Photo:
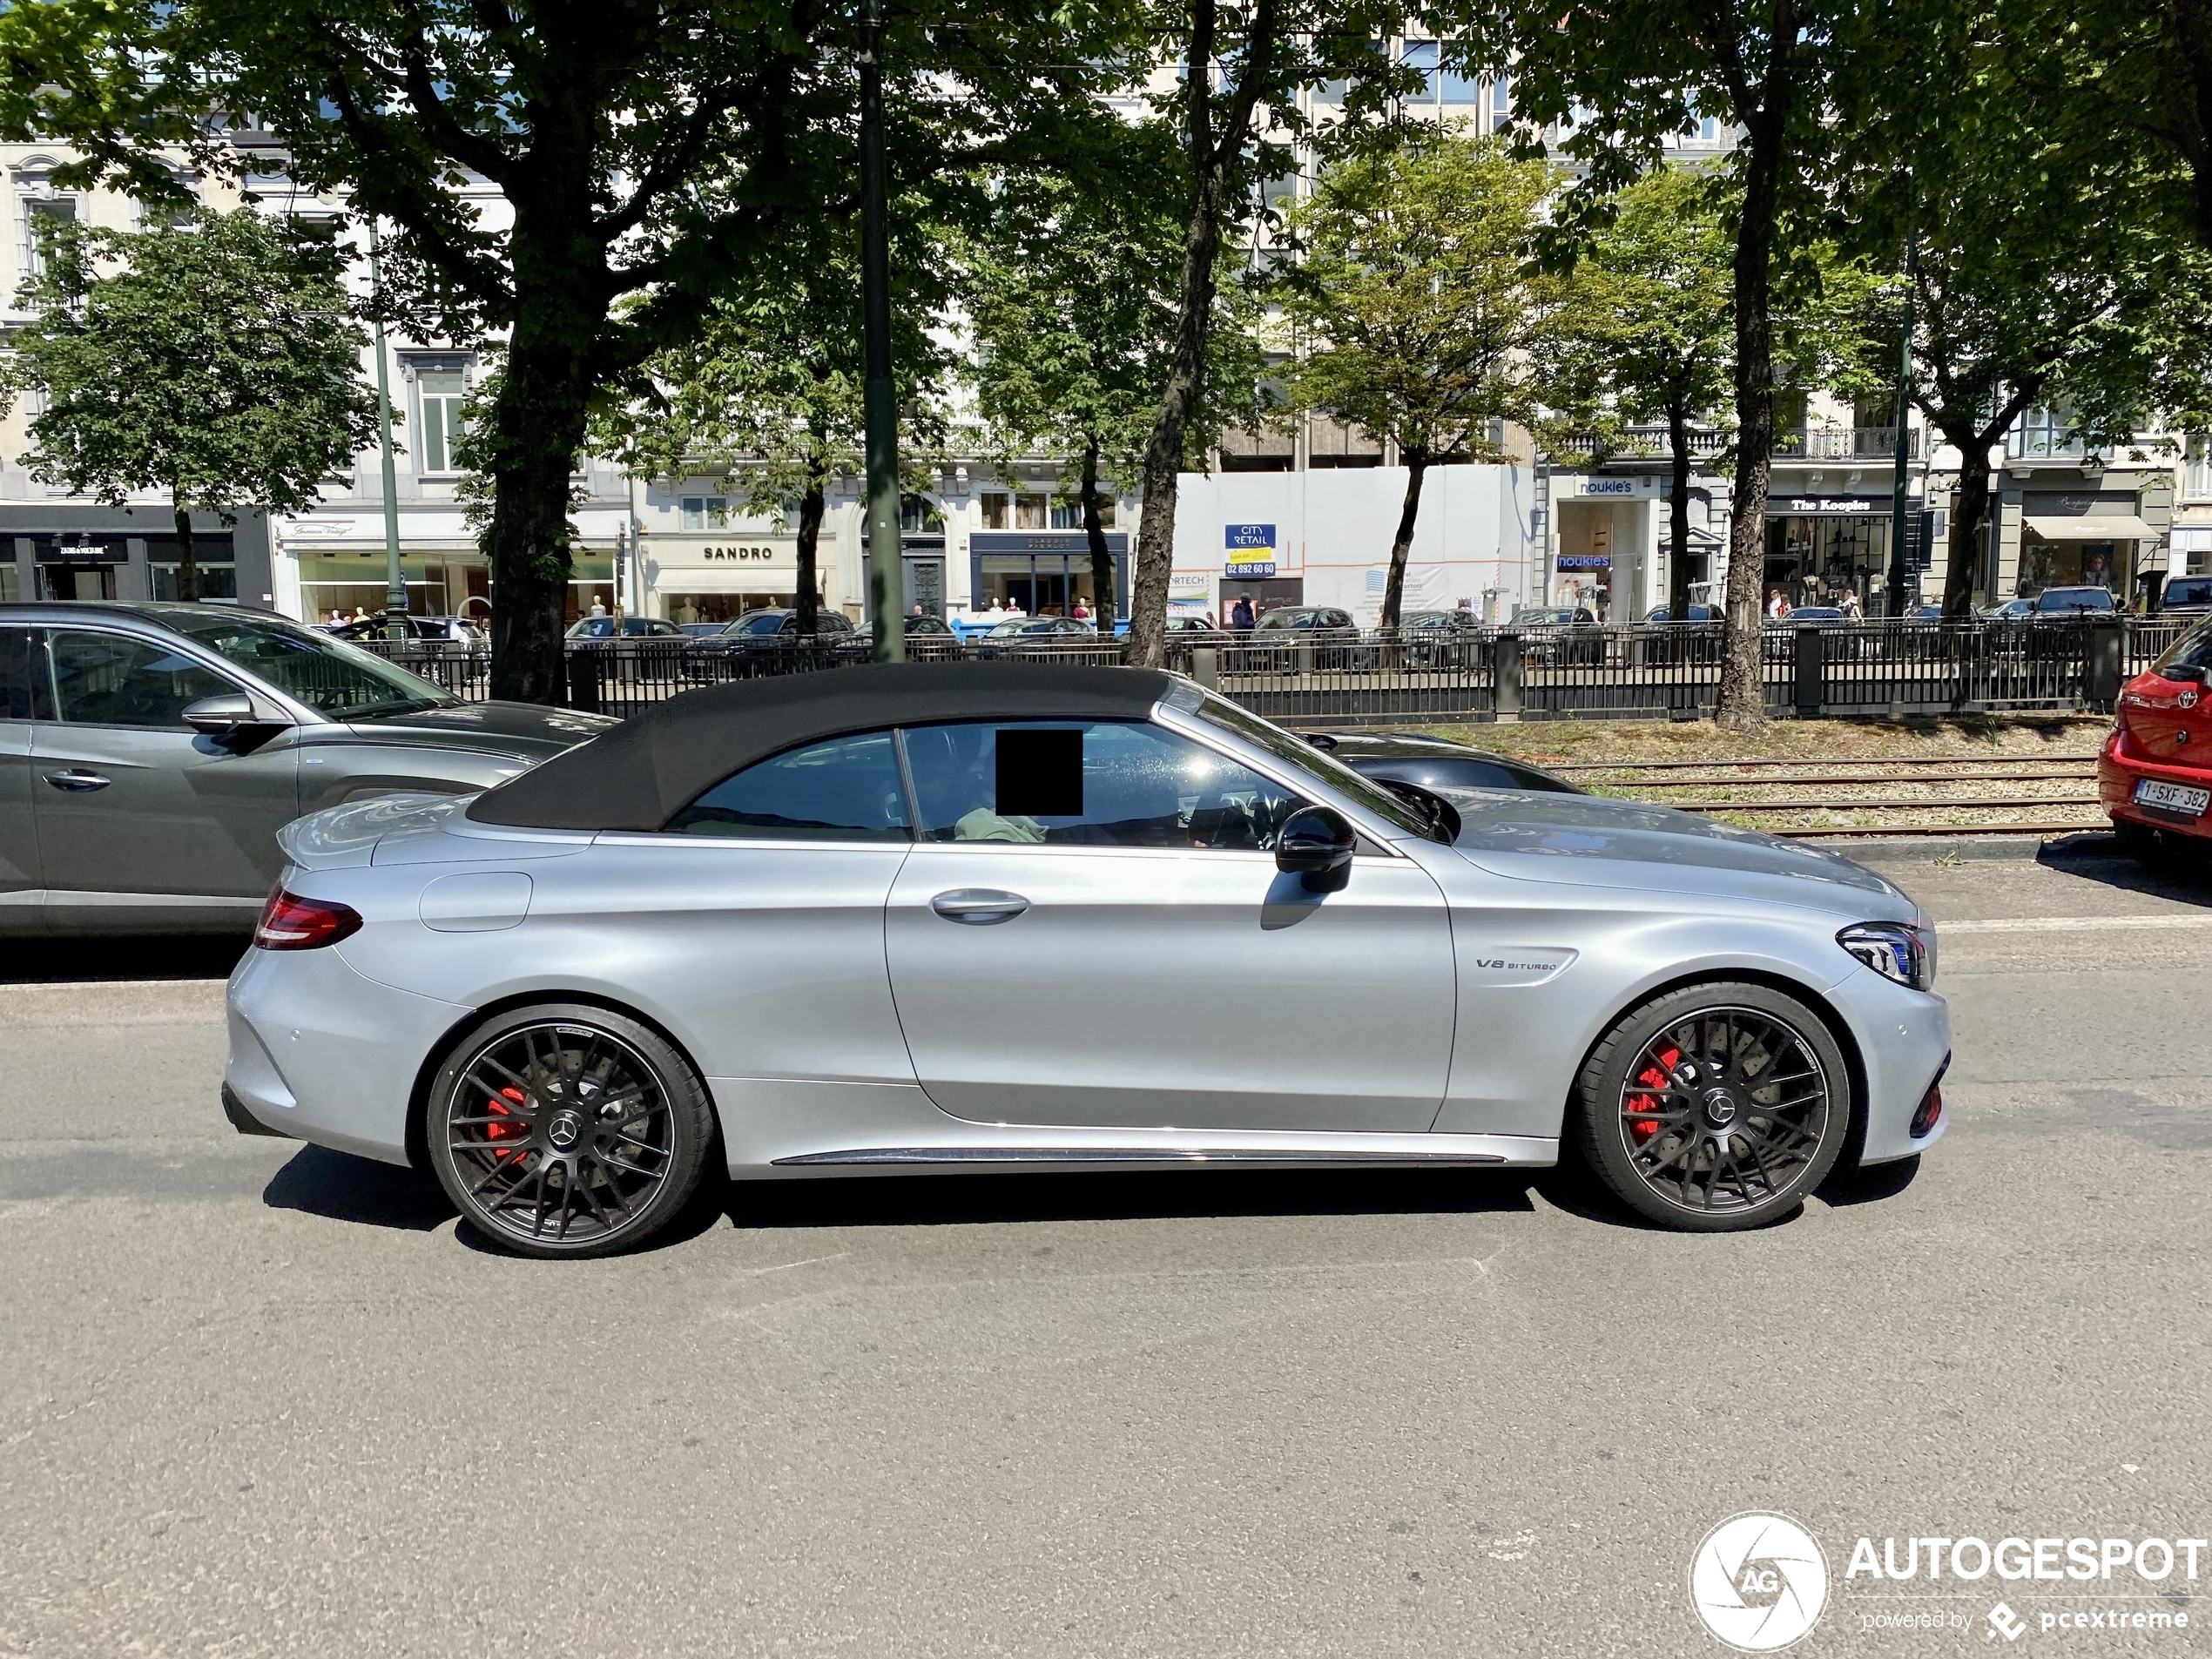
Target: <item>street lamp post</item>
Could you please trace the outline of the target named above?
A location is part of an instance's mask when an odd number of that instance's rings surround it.
[[[862,0],[860,67],[863,306],[866,355],[864,398],[867,532],[867,580],[874,662],[904,660],[896,401],[891,361],[887,214],[887,170],[882,132],[882,0]]]
[[[1903,614],[1909,568],[1906,536],[1908,489],[1906,421],[1911,396],[1914,321],[1914,287],[1917,267],[1917,235],[1908,229],[1905,259],[1905,306],[1895,395],[1893,493],[1887,611],[1892,619]]]
[[[378,402],[381,490],[387,571],[386,635],[395,644],[405,638],[407,601],[399,539],[391,409],[388,376],[386,338],[381,313],[380,240],[374,219],[369,221],[369,243],[375,373]]]

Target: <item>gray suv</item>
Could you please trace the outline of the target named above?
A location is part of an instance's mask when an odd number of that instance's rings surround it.
[[[513,703],[467,704],[362,650],[283,618],[233,606],[45,602],[0,604],[0,934],[246,931],[282,866],[274,832],[301,814],[363,797],[411,792],[473,793],[614,725],[604,717]]]

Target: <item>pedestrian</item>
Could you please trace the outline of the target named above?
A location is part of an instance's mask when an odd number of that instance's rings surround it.
[[[1863,620],[1862,604],[1853,586],[1847,584],[1839,600],[1839,607],[1845,621],[1855,624]]]
[[[1765,617],[1771,620],[1779,620],[1785,613],[1779,589],[1770,588],[1766,601],[1764,610]]]
[[[1241,631],[1251,631],[1255,625],[1256,619],[1250,597],[1240,595],[1233,606],[1230,618],[1230,625],[1232,630]]]

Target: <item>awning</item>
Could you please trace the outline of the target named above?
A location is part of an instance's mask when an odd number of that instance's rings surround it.
[[[2024,517],[2025,528],[2041,538],[2051,541],[2131,541],[2156,543],[2161,534],[2139,516],[2129,515],[2107,515],[2103,516],[2030,516]]]

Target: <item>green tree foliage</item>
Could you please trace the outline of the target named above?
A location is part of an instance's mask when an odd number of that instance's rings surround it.
[[[1969,615],[1993,503],[1991,455],[2028,408],[2063,401],[2092,446],[2121,443],[2163,409],[2183,420],[2206,408],[2206,336],[2212,332],[2212,287],[2202,247],[2169,233],[2173,161],[2118,142],[2092,158],[2063,138],[2084,94],[2069,55],[2013,38],[2037,14],[2011,0],[1970,5],[1930,0],[1891,18],[1893,26],[1865,42],[1865,96],[1843,106],[1838,200],[1858,247],[1896,272],[1908,239],[1914,242],[1914,403],[1962,459],[1950,518],[1946,616]],[[1892,358],[1901,323],[1902,281],[1893,282],[1867,333]]]
[[[1666,425],[1671,465],[1669,615],[1677,622],[1689,617],[1689,507],[1693,428],[1729,421],[1734,374],[1733,241],[1726,219],[1732,206],[1724,179],[1662,165],[1622,192],[1576,250],[1577,327],[1567,342],[1566,374],[1619,423]]]
[[[1399,623],[1405,573],[1428,467],[1499,456],[1502,421],[1530,422],[1535,398],[1527,364],[1552,354],[1548,338],[1560,327],[1565,283],[1535,268],[1539,210],[1553,183],[1546,165],[1513,158],[1498,142],[1407,130],[1395,146],[1356,148],[1325,173],[1291,220],[1306,255],[1287,279],[1285,306],[1307,347],[1291,371],[1293,401],[1394,443],[1408,477],[1393,542],[1380,621],[1388,629]]]
[[[1538,0],[1516,0],[1483,16],[1467,51],[1474,58],[1514,64],[1515,104],[1524,144],[1550,123],[1565,125],[1564,149],[1583,172],[1580,186],[1561,202],[1562,233],[1605,213],[1616,193],[1657,165],[1669,142],[1703,115],[1717,116],[1739,128],[1742,141],[1730,160],[1737,192],[1734,219],[1736,464],[1723,672],[1716,718],[1732,729],[1753,729],[1764,721],[1759,649],[1766,504],[1775,428],[1776,358],[1774,335],[1777,266],[1788,262],[1794,244],[1786,226],[1817,208],[1822,161],[1830,149],[1834,84],[1848,62],[1838,33],[1858,14],[1847,0],[1718,0],[1687,9],[1669,0],[1609,0],[1565,10]]]
[[[23,459],[35,477],[119,507],[135,492],[158,489],[168,495],[180,544],[179,597],[200,597],[190,513],[212,511],[228,525],[242,509],[292,513],[312,504],[324,479],[346,471],[374,434],[374,406],[361,379],[364,332],[352,318],[340,280],[340,261],[327,240],[302,237],[293,226],[244,208],[226,214],[198,213],[136,233],[64,226],[45,244],[41,269],[21,296],[36,318],[14,335],[6,394],[37,393],[43,404],[29,422],[33,448]]]
[[[1218,259],[1239,230],[1264,219],[1264,184],[1290,165],[1294,143],[1313,133],[1318,118],[1300,106],[1300,88],[1316,89],[1330,133],[1339,142],[1391,112],[1393,97],[1420,85],[1419,73],[1391,62],[1376,44],[1405,33],[1418,10],[1390,0],[1250,0],[1250,4],[1224,7],[1216,0],[1157,0],[1140,10],[1143,38],[1159,43],[1180,72],[1176,90],[1157,102],[1181,138],[1173,179],[1183,202],[1184,258],[1176,291],[1177,336],[1143,455],[1143,514],[1139,531],[1129,641],[1130,660],[1150,667],[1163,664],[1177,488],[1190,427],[1205,404],[1211,329],[1217,313]]]
[[[1172,137],[1156,124],[1139,124],[1124,135],[1125,159],[1103,192],[1049,176],[1004,179],[994,227],[967,246],[962,300],[971,324],[974,406],[990,447],[1006,460],[1018,454],[1045,455],[1062,465],[1061,494],[1081,503],[1103,634],[1112,633],[1116,592],[1102,511],[1101,479],[1134,483],[1170,371],[1180,326],[1175,297],[1184,253],[1184,225],[1174,189]],[[1264,362],[1253,332],[1251,298],[1239,284],[1217,292],[1206,337],[1206,371],[1201,395],[1184,429],[1185,466],[1212,448],[1224,425],[1255,423]]]
[[[848,221],[821,219],[788,239],[782,265],[713,304],[691,338],[657,354],[603,401],[591,425],[593,446],[636,475],[680,477],[711,472],[751,511],[797,519],[798,633],[815,634],[819,593],[818,550],[831,481],[862,469],[865,446],[864,356],[857,228]],[[943,395],[949,357],[927,326],[944,305],[948,250],[907,202],[893,217],[894,361],[902,424],[901,456],[910,468],[944,441]]]
[[[496,494],[487,538],[496,592],[493,687],[500,695],[549,701],[556,694],[569,555],[568,482],[600,390],[693,334],[724,295],[744,289],[783,240],[818,216],[851,217],[857,192],[856,28],[850,11],[809,0],[720,0],[594,8],[516,0],[55,0],[0,13],[0,59],[14,78],[0,112],[17,128],[79,144],[152,190],[149,149],[186,137],[199,165],[280,172],[308,190],[336,192],[393,226],[388,269],[395,304],[429,332],[455,340],[505,335],[498,394],[475,439]],[[899,8],[887,28],[887,125],[895,188],[934,192],[954,212],[984,157],[1006,164],[1078,149],[1073,135],[1109,119],[1091,92],[1123,72],[1128,20],[1121,10],[998,8],[982,28],[972,9]],[[241,111],[264,125],[243,155],[217,123],[184,134],[141,113]],[[511,221],[483,212],[485,184],[496,188]]]

